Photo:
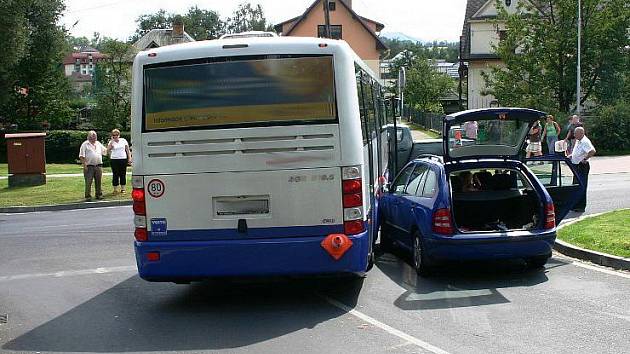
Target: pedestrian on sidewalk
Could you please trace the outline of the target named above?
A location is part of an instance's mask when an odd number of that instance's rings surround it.
[[[567,144],[567,154],[571,154],[571,152],[573,149],[575,145],[575,140],[576,140],[574,132],[577,127],[583,127],[583,123],[580,120],[578,115],[574,115],[569,119],[569,123],[567,127],[567,134],[564,140]]]
[[[126,178],[126,173],[127,167],[131,162],[131,155],[128,142],[124,138],[120,137],[120,131],[117,129],[113,129],[111,133],[111,139],[108,143],[107,149],[110,159],[111,167],[113,176],[112,180],[113,190],[113,194],[117,194],[119,191],[118,189],[120,185],[120,193],[125,194]]]
[[[555,144],[558,140],[559,135],[561,130],[557,122],[555,122],[553,115],[547,115],[543,133],[543,139],[547,141],[548,153],[549,155],[553,155],[555,152]]]
[[[83,169],[85,181],[85,197],[86,201],[92,200],[91,191],[92,182],[94,181],[96,199],[103,199],[101,186],[102,174],[102,156],[107,153],[107,149],[97,139],[97,133],[94,131],[88,131],[87,140],[80,146],[79,157],[83,166]]]
[[[578,200],[578,203],[574,206],[573,211],[580,212],[584,212],[586,205],[586,196],[588,185],[588,176],[590,169],[589,159],[595,155],[596,151],[589,138],[585,136],[585,132],[583,127],[576,127],[574,131],[576,141],[572,153],[569,157],[584,185],[584,191]],[[576,184],[578,180],[574,179],[573,183]]]

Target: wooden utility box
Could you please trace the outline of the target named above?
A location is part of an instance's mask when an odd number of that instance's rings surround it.
[[[45,137],[47,133],[20,133],[16,134],[6,134],[5,137],[7,144],[9,183],[9,187],[41,185],[46,183]]]

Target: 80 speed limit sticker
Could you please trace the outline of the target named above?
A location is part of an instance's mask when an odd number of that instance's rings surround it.
[[[165,186],[163,182],[158,179],[154,179],[150,181],[148,185],[147,190],[150,196],[154,198],[159,198],[164,194],[165,190]]]

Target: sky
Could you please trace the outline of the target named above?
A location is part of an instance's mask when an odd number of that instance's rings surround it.
[[[240,3],[248,2],[245,0],[94,0],[65,0],[66,10],[61,22],[73,36],[83,36],[91,38],[95,31],[104,36],[125,40],[135,32],[136,25],[135,21],[138,16],[164,9],[168,12],[184,14],[190,6],[196,5],[200,8],[218,12],[223,20],[231,15]],[[386,0],[353,0],[352,8],[360,15],[385,24],[384,32],[401,32],[412,37],[427,41],[438,40],[459,41],[465,10],[466,0]],[[260,4],[263,8],[266,17],[271,23],[276,24],[302,14],[314,0],[249,0],[253,4]]]

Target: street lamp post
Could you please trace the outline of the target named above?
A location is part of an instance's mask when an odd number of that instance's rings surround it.
[[[581,111],[581,105],[580,101],[581,97],[581,0],[578,0],[578,16],[577,27],[578,25],[577,32],[577,74],[576,97],[576,114],[580,115]]]

